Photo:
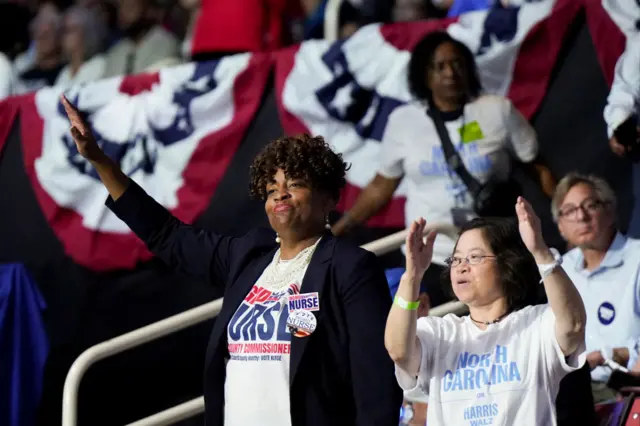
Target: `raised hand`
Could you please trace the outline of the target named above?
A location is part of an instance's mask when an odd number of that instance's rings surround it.
[[[86,120],[82,116],[78,109],[68,101],[68,100],[63,94],[61,97],[61,101],[71,124],[71,128],[70,131],[80,155],[90,161],[99,160],[105,155],[97,143]]]
[[[429,232],[425,239],[423,235],[426,224],[425,218],[421,218],[413,222],[410,227],[406,239],[406,273],[413,278],[420,281],[430,264],[432,259],[434,242],[436,237],[436,231]]]
[[[548,255],[549,249],[544,240],[541,228],[541,221],[534,211],[530,203],[522,197],[518,197],[515,207],[519,223],[519,230],[523,242],[529,251],[536,257],[540,255],[544,256]]]

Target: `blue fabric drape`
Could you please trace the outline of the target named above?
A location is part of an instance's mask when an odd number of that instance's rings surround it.
[[[405,271],[405,268],[394,268],[390,269],[386,269],[385,272],[392,298],[393,296],[394,298],[397,291],[402,275]]]
[[[0,265],[0,426],[32,426],[35,422],[35,416],[41,393],[43,372],[48,350],[48,342],[41,314],[45,307],[45,303],[36,285],[23,265],[19,264]]]
[[[405,268],[399,267],[398,268],[386,269],[385,273],[388,283],[390,291],[392,297],[394,297],[398,289],[402,276],[405,272]],[[427,293],[427,287],[425,282],[423,281],[420,286],[420,293]]]
[[[488,9],[492,6],[493,2],[492,0],[458,0],[454,1],[447,14],[448,17],[456,17],[468,12],[484,10]]]

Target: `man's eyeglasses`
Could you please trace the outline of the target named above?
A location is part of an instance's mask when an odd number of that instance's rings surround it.
[[[453,256],[446,259],[445,262],[449,267],[456,267],[460,265],[464,261],[470,265],[476,265],[481,263],[486,258],[495,258],[495,255],[489,255],[471,254],[465,257],[461,257]]]
[[[577,218],[578,213],[579,209],[583,211],[583,213],[592,214],[596,212],[609,203],[598,199],[588,199],[577,205],[569,205],[562,207],[559,211],[559,216],[568,219],[573,220]]]

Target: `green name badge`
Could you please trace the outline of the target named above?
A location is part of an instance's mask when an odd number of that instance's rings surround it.
[[[465,125],[459,129],[462,144],[463,143],[468,143],[479,140],[484,138],[484,135],[482,131],[478,122],[476,120]]]

